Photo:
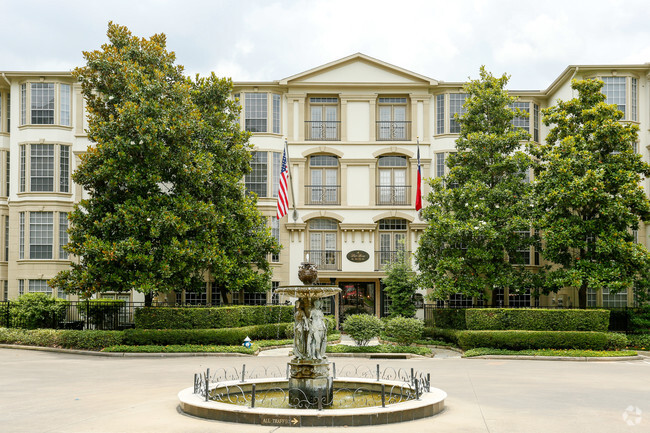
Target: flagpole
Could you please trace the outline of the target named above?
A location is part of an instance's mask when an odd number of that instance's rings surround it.
[[[295,197],[292,178],[292,171],[291,167],[289,154],[288,149],[288,143],[285,137],[285,152],[287,160],[287,173],[289,177],[289,182],[291,190],[291,195],[293,211],[292,215],[294,222],[298,220],[298,213],[296,209],[295,201]]]

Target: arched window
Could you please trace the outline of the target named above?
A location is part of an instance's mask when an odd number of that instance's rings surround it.
[[[307,191],[307,204],[320,205],[336,205],[340,204],[339,183],[339,162],[337,156],[327,155],[316,155],[310,157],[309,163],[310,179],[310,185],[306,185]]]
[[[340,263],[340,251],[337,250],[338,238],[338,225],[337,221],[326,218],[317,218],[309,221],[308,226],[309,232],[308,236],[309,242],[309,249],[305,251],[305,260],[317,265],[321,270],[338,270]]]
[[[379,249],[376,254],[377,258],[377,269],[381,270],[387,265],[393,263],[401,257],[406,260],[407,258],[406,244],[408,224],[406,220],[397,218],[387,218],[379,221],[378,226],[379,233],[378,234]]]
[[[407,181],[407,159],[405,156],[394,155],[378,157],[378,165],[377,205],[409,205],[410,200],[410,187]]]

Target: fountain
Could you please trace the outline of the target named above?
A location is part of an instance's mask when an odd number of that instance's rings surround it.
[[[228,371],[222,368],[211,374],[209,368],[205,373],[195,374],[193,386],[179,393],[181,411],[192,415],[215,420],[277,426],[320,426],[375,425],[412,420],[435,415],[444,409],[445,391],[430,387],[430,377],[402,369],[386,368],[382,373],[378,363],[375,371],[367,370],[359,374],[359,366],[339,369],[338,376],[335,364],[331,366],[326,356],[327,328],[321,307],[323,298],[337,294],[341,290],[335,286],[314,285],[318,277],[316,267],[309,262],[301,264],[298,275],[303,285],[278,287],[275,293],[295,298],[293,357],[287,364],[286,374],[279,369],[275,371],[247,372],[245,363],[240,370]]]
[[[332,296],[340,292],[340,288],[333,286],[313,286],[318,277],[316,267],[308,262],[303,262],[298,273],[299,279],[303,282],[303,286],[286,286],[276,289],[275,293],[299,298],[295,303],[294,342],[293,353],[294,357],[289,363],[290,374],[289,385],[289,404],[293,407],[301,407],[312,408],[330,405],[333,400],[333,379],[330,375],[329,364],[326,357],[327,335],[327,328],[321,306],[320,298]]]

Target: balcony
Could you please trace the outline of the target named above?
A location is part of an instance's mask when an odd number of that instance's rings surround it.
[[[306,205],[340,205],[340,185],[305,185],[306,193]]]
[[[377,205],[410,205],[410,191],[411,186],[399,185],[380,185],[376,187],[376,201]]]
[[[411,141],[411,121],[376,121],[376,137],[377,141]]]
[[[305,121],[305,139],[311,141],[340,141],[340,121]]]
[[[404,251],[394,250],[392,251],[383,250],[379,251],[375,251],[375,271],[381,271],[385,270],[385,267],[398,261],[400,254],[403,254],[403,258],[406,262],[410,261],[411,253],[410,251]]]
[[[319,270],[334,270],[341,271],[341,251],[329,250],[305,250],[304,252],[305,262],[309,262],[316,265]]]

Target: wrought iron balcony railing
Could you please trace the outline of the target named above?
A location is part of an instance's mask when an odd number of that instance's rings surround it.
[[[305,260],[317,266],[319,270],[341,270],[341,251],[331,250],[305,250],[304,253]]]
[[[376,187],[376,203],[379,205],[410,205],[410,196],[411,186],[401,185],[380,185]]]
[[[384,270],[386,266],[397,262],[401,256],[406,263],[411,260],[411,251],[403,251],[393,250],[389,251],[385,250],[381,250],[379,251],[375,251],[375,270],[378,271]]]
[[[340,121],[305,121],[305,139],[313,141],[340,141]]]
[[[340,205],[340,185],[305,185],[306,193],[306,204],[311,205]]]
[[[379,141],[410,141],[411,137],[411,121],[376,121],[376,139]]]

